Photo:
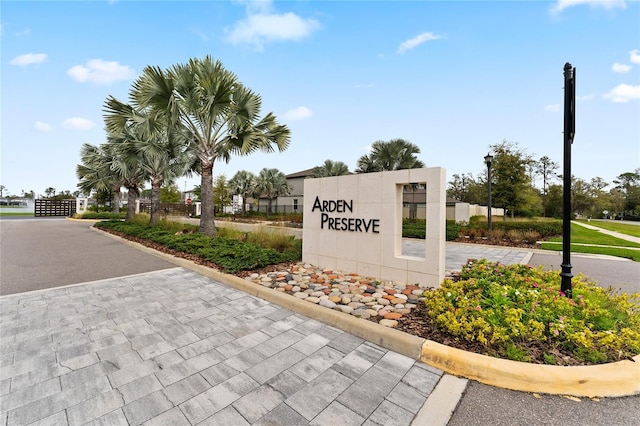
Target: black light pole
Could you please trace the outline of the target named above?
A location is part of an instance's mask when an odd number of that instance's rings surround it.
[[[561,267],[561,292],[565,294],[568,298],[572,298],[572,287],[571,280],[573,276],[572,271],[572,266],[570,261],[571,223],[571,148],[573,141],[575,130],[575,77],[576,71],[569,62],[564,65],[564,159],[563,182],[563,257]]]
[[[491,189],[491,169],[493,158],[489,152],[484,158],[488,171],[488,216],[487,214],[488,222],[488,230],[491,231],[492,229],[492,212]]]

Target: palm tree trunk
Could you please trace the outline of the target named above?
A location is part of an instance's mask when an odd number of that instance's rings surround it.
[[[201,214],[199,232],[209,236],[214,236],[216,232],[215,225],[215,213],[213,201],[213,163],[209,163],[201,162]]]
[[[115,185],[112,189],[112,213],[117,214],[119,213],[120,201],[120,187],[119,184],[116,188]]]
[[[132,221],[135,215],[136,200],[137,200],[139,195],[139,191],[137,187],[130,187],[128,188],[127,206],[126,221]]]
[[[161,178],[154,177],[151,182],[152,187],[151,192],[151,205],[150,220],[149,224],[154,225],[158,222],[159,218],[160,206],[160,191],[162,182]]]
[[[242,196],[242,214],[245,215],[246,215],[246,207],[247,193],[243,193]]]

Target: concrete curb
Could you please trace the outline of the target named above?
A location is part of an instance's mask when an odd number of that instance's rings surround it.
[[[445,374],[439,381],[434,389],[414,419],[412,425],[446,426],[453,414],[467,386],[468,380],[450,375]]]
[[[310,303],[259,285],[235,276],[222,273],[185,259],[177,258],[92,227],[94,231],[198,273],[242,291],[317,320],[444,371],[452,375],[464,377],[497,387],[521,391],[563,395],[594,397],[616,397],[640,394],[640,354],[629,360],[600,365],[567,367],[532,364],[490,357],[453,348],[368,321]]]
[[[519,391],[588,397],[616,397],[640,394],[640,355],[633,357],[634,361],[626,360],[607,364],[586,366],[558,366],[524,363],[477,354],[450,347],[431,341],[426,341],[422,349],[421,361],[453,375],[460,376],[493,386]]]

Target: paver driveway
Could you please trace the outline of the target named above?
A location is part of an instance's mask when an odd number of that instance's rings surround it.
[[[2,425],[36,424],[75,425],[83,424],[266,425],[409,425],[441,376],[442,372],[324,324],[244,293],[182,268],[161,271],[74,286],[0,297],[1,351],[1,396]]]

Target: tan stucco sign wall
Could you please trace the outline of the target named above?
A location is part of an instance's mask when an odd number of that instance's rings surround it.
[[[445,169],[436,167],[312,179],[304,179],[303,261],[322,267],[348,272],[355,272],[363,276],[400,281],[411,284],[417,283],[423,286],[439,286],[444,276],[445,250]],[[409,183],[426,183],[427,190],[426,205],[427,227],[424,252],[425,259],[402,255],[402,186]]]

